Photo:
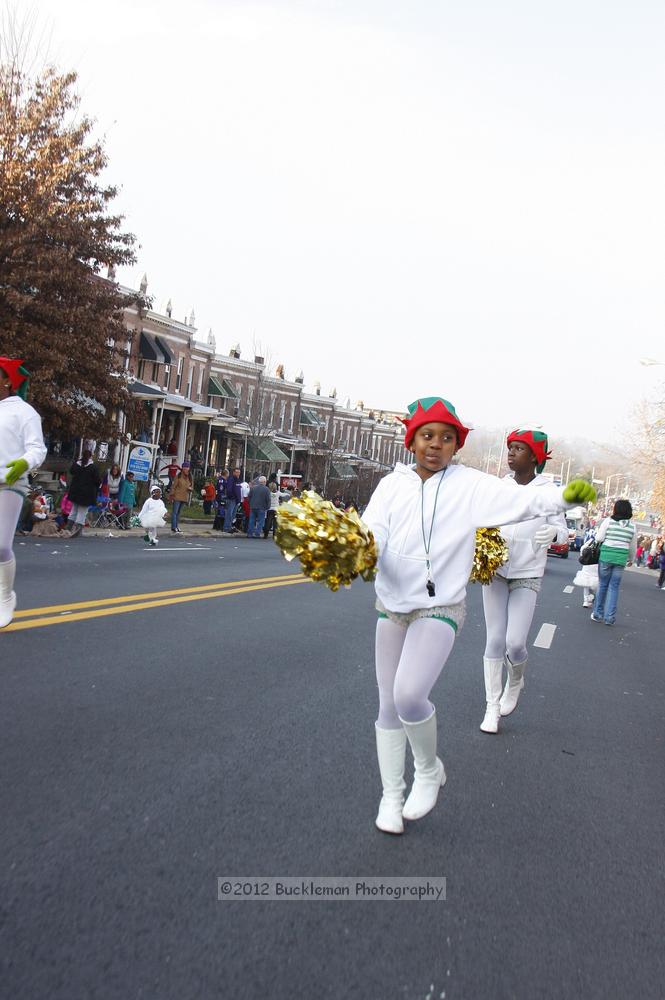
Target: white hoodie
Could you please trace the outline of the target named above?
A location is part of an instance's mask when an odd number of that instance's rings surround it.
[[[464,598],[474,556],[476,529],[510,523],[532,517],[546,517],[572,506],[563,500],[563,489],[548,483],[537,489],[516,489],[514,484],[460,465],[453,465],[425,481],[421,480],[414,467],[400,464],[377,485],[362,518],[373,533],[380,551],[375,593],[389,611],[401,612],[460,603]],[[423,540],[423,521],[426,538],[432,525],[430,552],[431,577],[437,589],[431,598],[426,590],[427,574],[425,548]],[[432,521],[437,488],[438,498],[433,526]],[[425,511],[421,515],[421,498]]]
[[[4,483],[8,462],[19,459],[25,459],[28,464],[28,470],[32,471],[43,462],[47,451],[43,438],[40,417],[36,410],[17,395],[11,395],[0,401],[0,483]]]
[[[509,551],[509,560],[497,570],[498,575],[508,579],[525,578],[537,578],[543,576],[547,559],[547,546],[539,546],[534,552],[533,537],[539,528],[548,525],[556,529],[556,543],[568,542],[568,527],[562,513],[501,526],[501,533],[508,545]],[[550,485],[550,481],[541,475],[537,475],[531,482],[523,486],[517,483],[511,473],[501,481],[521,490],[536,490]]]

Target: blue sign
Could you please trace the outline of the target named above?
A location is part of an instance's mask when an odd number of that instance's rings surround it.
[[[134,473],[135,480],[147,481],[149,477],[152,460],[152,450],[143,446],[139,446],[132,449],[129,456],[127,471]]]

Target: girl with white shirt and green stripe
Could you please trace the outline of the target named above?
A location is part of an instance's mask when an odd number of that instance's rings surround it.
[[[632,514],[632,507],[629,500],[616,500],[612,515],[602,522],[596,533],[596,542],[602,542],[598,566],[599,584],[591,615],[592,621],[614,625],[616,616],[619,589],[626,563],[634,561],[636,550],[636,528],[631,522]]]

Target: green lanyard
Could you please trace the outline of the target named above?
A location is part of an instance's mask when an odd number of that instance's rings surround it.
[[[427,575],[426,588],[429,596],[434,597],[436,593],[435,585],[431,577],[431,565],[429,555],[433,527],[436,513],[439,491],[448,467],[444,468],[436,491],[433,511],[429,531],[428,537],[425,536],[424,507],[424,491],[425,481],[421,480],[421,524],[424,548],[425,550]]]

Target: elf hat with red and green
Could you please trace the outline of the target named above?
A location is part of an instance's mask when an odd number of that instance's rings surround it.
[[[408,405],[409,416],[400,420],[406,426],[405,446],[408,448],[418,427],[431,422],[440,422],[452,425],[456,428],[459,448],[463,446],[470,428],[464,426],[459,419],[452,403],[440,397],[423,397]]]
[[[507,445],[514,441],[519,441],[526,444],[532,451],[537,461],[536,469],[538,473],[542,472],[545,466],[546,462],[551,456],[551,452],[548,451],[548,438],[546,433],[542,431],[527,429],[517,429],[510,433],[507,438]]]
[[[29,373],[23,366],[23,360],[17,359],[11,359],[6,357],[0,356],[0,368],[5,372],[9,379],[12,389],[20,395],[24,399],[27,388]]]

